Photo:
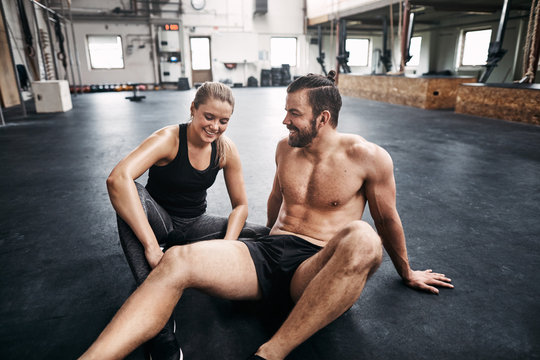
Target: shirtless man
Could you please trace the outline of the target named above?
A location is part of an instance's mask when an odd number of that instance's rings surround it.
[[[408,286],[438,294],[436,286],[453,287],[446,275],[425,271],[413,271],[409,265],[404,234],[395,203],[395,188],[392,160],[386,151],[356,135],[338,133],[336,129],[341,102],[339,91],[334,85],[334,71],[327,77],[309,74],[294,81],[287,89],[285,124],[289,130],[289,136],[278,144],[276,152],[276,173],[268,204],[268,226],[272,229],[269,236],[250,241],[217,240],[172,247],[142,285],[132,294],[98,338],[81,358],[86,359],[119,359],[125,357],[138,346],[157,334],[169,318],[184,289],[196,288],[216,296],[238,300],[242,299],[293,300],[295,304],[287,318],[271,339],[260,347],[250,359],[283,359],[296,347],[342,314],[353,305],[360,295],[368,278],[381,263],[383,244],[397,271]],[[378,232],[361,219],[367,201]]]

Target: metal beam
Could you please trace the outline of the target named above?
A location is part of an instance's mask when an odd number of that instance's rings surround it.
[[[370,11],[379,9],[384,8],[391,4],[396,3],[396,0],[379,0],[375,1],[372,1],[366,4],[352,7],[348,9],[331,12],[331,10],[325,14],[320,14],[314,17],[308,18],[308,24],[313,25],[326,21],[333,20],[337,20],[359,14],[365,13]]]
[[[327,75],[327,71],[326,70],[324,61],[325,57],[325,53],[322,50],[322,26],[318,24],[318,48],[319,56],[317,57],[317,61],[321,66],[323,72],[325,76]]]
[[[508,18],[510,7],[509,0],[505,0],[503,6],[501,16],[499,23],[496,39],[497,42],[502,42],[504,35]]]
[[[83,93],[82,88],[82,78],[80,68],[80,60],[78,51],[77,47],[77,43],[75,34],[72,13],[71,6],[71,2],[68,2],[68,11],[70,27],[71,32],[71,36],[73,44],[74,54],[78,78],[78,83],[80,86],[81,95]],[[74,83],[76,83],[75,80],[74,78]],[[66,40],[69,41],[69,38]],[[76,88],[77,90],[77,85]]]
[[[488,56],[485,67],[487,67],[479,80],[479,82],[483,83],[487,82],[488,79],[495,67],[497,67],[498,62],[503,58],[507,51],[508,50],[502,49],[502,45],[507,21],[510,9],[510,0],[504,0],[499,24],[497,34],[495,41],[490,43],[489,48]]]
[[[477,4],[466,2],[451,1],[441,2],[436,2],[432,0],[412,0],[409,2],[413,5],[429,6],[439,11],[471,12],[490,13],[494,13],[500,10],[500,6],[495,5],[491,4]]]
[[[404,2],[403,17],[403,21],[401,35],[401,56],[400,67],[399,71],[403,73],[406,64],[410,58],[409,53],[409,46],[410,42],[409,33],[410,35],[409,22],[410,22],[412,13],[410,11],[411,6],[409,0],[405,0]]]
[[[387,72],[391,71],[392,65],[392,58],[391,60],[392,49],[388,47],[388,29],[389,31],[388,17],[385,16],[383,19],[383,41],[382,52],[380,58],[385,68],[386,73]]]
[[[351,71],[348,62],[349,53],[346,50],[347,26],[347,21],[344,19],[340,19],[338,23],[339,24],[338,39],[338,56],[336,57],[338,64],[338,73],[340,65],[344,73],[350,73]]]

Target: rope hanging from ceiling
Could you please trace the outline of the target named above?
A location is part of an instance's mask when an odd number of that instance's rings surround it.
[[[523,66],[524,76],[518,83],[526,83],[524,82],[533,83],[534,81],[538,63],[538,58],[540,50],[540,43],[539,34],[540,30],[539,26],[540,14],[540,0],[532,0],[527,30],[526,42],[524,47]]]

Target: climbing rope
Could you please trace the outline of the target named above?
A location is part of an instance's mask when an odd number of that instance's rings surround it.
[[[540,0],[532,0],[526,39],[526,43],[524,49],[524,58],[523,63],[524,77],[519,81],[520,83],[527,82],[532,83],[534,80],[536,72],[535,66],[537,63],[536,58],[538,54],[536,50],[538,46],[537,41],[539,41],[536,36],[537,35],[540,17]]]
[[[523,57],[523,61],[522,68],[524,73],[525,73],[527,68],[528,68],[529,59],[527,55],[529,54],[531,40],[532,38],[532,33],[534,14],[535,0],[531,0],[531,7],[528,21],[526,38],[525,40],[525,44],[523,50],[524,55]]]

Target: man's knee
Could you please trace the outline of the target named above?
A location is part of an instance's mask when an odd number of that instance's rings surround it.
[[[336,250],[336,255],[343,257],[347,267],[351,271],[363,271],[366,267],[373,269],[370,273],[374,271],[379,265],[382,259],[382,246],[381,239],[372,227],[367,223],[363,221],[354,221],[347,226],[344,230],[344,236],[339,239]]]
[[[188,270],[191,268],[190,263],[192,256],[190,255],[191,251],[189,244],[185,246],[174,246],[167,250],[164,254],[160,262],[156,268],[156,270],[178,281],[184,280],[189,274]]]

